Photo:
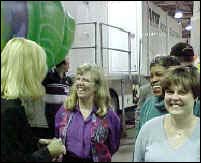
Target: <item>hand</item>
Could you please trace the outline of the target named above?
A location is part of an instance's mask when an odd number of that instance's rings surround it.
[[[47,145],[51,143],[50,142],[54,139],[39,139],[39,143],[43,145]]]
[[[48,145],[47,147],[52,157],[57,157],[61,155],[61,154],[65,154],[66,153],[66,149],[61,140],[61,138],[59,139],[54,138],[52,139],[41,139],[40,138],[39,143],[43,144],[47,144]]]

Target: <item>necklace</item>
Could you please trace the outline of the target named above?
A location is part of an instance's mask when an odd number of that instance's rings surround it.
[[[181,128],[178,128],[171,123],[170,116],[168,119],[169,123],[168,128],[170,129],[170,133],[171,131],[173,135],[175,135],[176,138],[183,137],[187,137],[191,134],[193,127],[193,125],[192,126],[192,127],[180,129]],[[194,124],[195,123],[191,123],[193,124]]]
[[[186,130],[178,129],[175,128],[174,130],[175,130],[177,138],[178,137],[184,136],[186,132],[184,131]]]

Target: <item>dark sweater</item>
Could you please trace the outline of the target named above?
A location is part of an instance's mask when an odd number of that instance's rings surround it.
[[[1,162],[49,162],[51,161],[51,157],[47,148],[45,147],[38,149],[37,147],[38,139],[34,137],[33,136],[30,125],[29,124],[26,116],[24,107],[21,105],[21,101],[19,99],[13,100],[9,100],[1,99]]]

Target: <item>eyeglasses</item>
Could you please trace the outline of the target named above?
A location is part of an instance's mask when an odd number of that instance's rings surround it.
[[[94,83],[94,81],[87,78],[76,77],[75,79],[76,81],[80,81],[86,83]]]

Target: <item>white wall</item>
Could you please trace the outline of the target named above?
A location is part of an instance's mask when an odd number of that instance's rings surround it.
[[[141,71],[144,75],[149,74],[149,65],[151,61],[155,56],[160,55],[169,55],[170,49],[174,44],[182,40],[182,27],[172,18],[168,16],[168,14],[158,7],[149,1],[143,1],[143,7],[142,12],[143,10],[143,17],[142,15],[143,21],[142,27],[143,39],[143,47],[142,52],[144,56],[143,59],[145,65],[141,67]],[[159,18],[159,21],[156,20]]]
[[[197,54],[200,58],[200,1],[194,1],[193,16],[191,19],[192,30],[191,31],[191,38],[190,43],[193,47],[195,54]]]
[[[131,32],[133,37],[131,39],[131,71],[136,72],[138,71],[139,49],[139,41],[142,37],[142,15],[141,2],[139,1],[110,1],[108,5],[108,24],[122,28],[127,32]],[[129,58],[128,53],[124,52],[114,51],[109,51],[109,63],[110,72],[122,72],[128,73],[129,69]],[[113,28],[112,30],[109,30],[109,47],[121,49],[129,51],[128,50],[128,33],[124,32],[122,32]]]
[[[170,48],[177,42],[181,40],[181,25],[178,25],[176,21],[168,16],[164,11],[149,1],[62,1],[62,3],[66,9],[75,19],[76,23],[91,22],[100,22],[120,27],[129,32],[133,33],[135,36],[132,42],[131,51],[132,51],[131,66],[132,64],[131,70],[135,71],[135,70],[139,71],[138,65],[139,57],[139,41],[142,37],[142,51],[140,68],[140,72],[145,75],[149,74],[149,66],[150,62],[154,56],[159,55],[169,55]],[[116,52],[109,56],[107,50],[104,51],[103,65],[106,73],[110,72],[121,71],[128,71],[128,55],[126,54]],[[81,25],[83,26],[76,25],[75,38],[73,45],[73,47],[84,46],[94,46],[95,44],[94,35],[95,37],[94,29],[94,25]],[[85,62],[95,63],[95,53],[94,49],[83,49],[79,50],[71,49],[69,53],[70,59],[70,71],[74,72],[77,66]],[[104,38],[103,42],[105,47],[111,47],[126,50],[128,43],[125,34],[124,35],[109,31],[110,33],[108,36],[108,30],[104,34]],[[156,13],[160,15],[160,18],[158,26],[152,23],[149,18],[149,7]],[[100,49],[100,38],[97,38],[97,49]],[[97,58],[100,62],[100,50],[97,50]]]
[[[71,16],[75,19],[76,23],[100,22],[107,23],[107,1],[61,1],[65,9],[69,12]],[[92,23],[91,25],[76,25],[75,38],[74,42],[72,46],[72,47],[95,46],[95,31],[94,33],[95,27]],[[70,63],[70,67],[69,71],[70,73],[75,72],[76,68],[81,64],[86,63],[95,63],[95,51],[92,47],[92,49],[84,49],[78,50],[72,49],[69,51]]]
[[[178,23],[171,17],[169,15],[167,20],[168,28],[168,56],[170,53],[171,47],[175,45],[177,43],[182,41],[182,28],[180,24],[178,27]]]

